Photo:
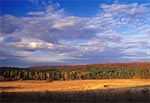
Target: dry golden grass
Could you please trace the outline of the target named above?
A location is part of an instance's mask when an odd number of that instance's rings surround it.
[[[149,103],[150,87],[150,79],[111,79],[107,80],[84,80],[64,81],[56,81],[52,82],[40,81],[19,81],[1,82],[0,86],[1,88],[0,96],[1,96],[0,102],[3,103],[23,103],[33,103],[31,102],[40,103],[90,103],[106,103],[104,102],[111,103],[121,103],[119,102],[128,103]],[[104,85],[108,85],[108,88],[111,88],[109,89],[104,89]],[[128,87],[132,87],[133,88],[128,88]]]
[[[139,86],[150,85],[150,79],[108,79],[106,80],[81,80],[63,81],[57,81],[51,82],[30,80],[26,81],[13,81],[1,82],[0,85],[1,89],[0,90],[2,92],[34,92],[41,91],[39,92],[50,91],[74,91],[87,90],[104,89],[104,85],[107,84],[108,86],[108,88],[121,88],[134,87]]]

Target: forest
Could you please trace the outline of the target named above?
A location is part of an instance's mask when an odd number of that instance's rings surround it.
[[[57,80],[77,80],[96,79],[149,79],[150,77],[150,63],[146,62],[137,62],[135,63],[116,63],[98,64],[80,65],[62,66],[34,66],[26,68],[8,67],[0,67],[0,81],[6,81],[25,80],[46,80],[50,82]]]

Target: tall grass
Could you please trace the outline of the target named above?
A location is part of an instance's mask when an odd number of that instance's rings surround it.
[[[20,102],[30,103],[34,102],[39,103],[96,103],[94,102],[101,103],[106,103],[104,102],[113,103],[115,102],[120,103],[149,103],[150,99],[150,85],[146,85],[148,86],[142,86],[129,88],[113,89],[104,89],[94,90],[78,91],[54,92],[50,91],[38,92],[0,92],[1,98],[0,102],[2,103],[9,102],[13,103],[11,102],[17,103],[15,102],[22,103]]]

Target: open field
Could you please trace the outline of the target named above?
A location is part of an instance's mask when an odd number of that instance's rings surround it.
[[[150,99],[150,79],[111,79],[107,80],[84,80],[64,81],[56,81],[52,82],[40,81],[13,81],[1,82],[0,86],[1,88],[1,102],[52,102],[141,102],[148,103]],[[104,85],[108,85],[107,89],[106,87],[105,89]]]
[[[108,86],[108,88],[123,88],[139,86],[150,85],[150,79],[109,79],[105,80],[82,80],[64,81],[56,81],[52,82],[40,81],[31,80],[23,81],[13,81],[1,82],[0,88],[1,86],[1,92],[18,92],[41,91],[74,91],[87,90],[104,89],[103,85],[107,84]]]

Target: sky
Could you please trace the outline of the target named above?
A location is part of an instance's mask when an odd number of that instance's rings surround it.
[[[84,64],[103,63],[126,62],[150,62],[150,0],[0,0],[0,4],[1,8],[0,13],[0,22],[1,26],[0,33],[0,60],[1,66],[16,66],[21,67],[49,65],[71,65]]]

